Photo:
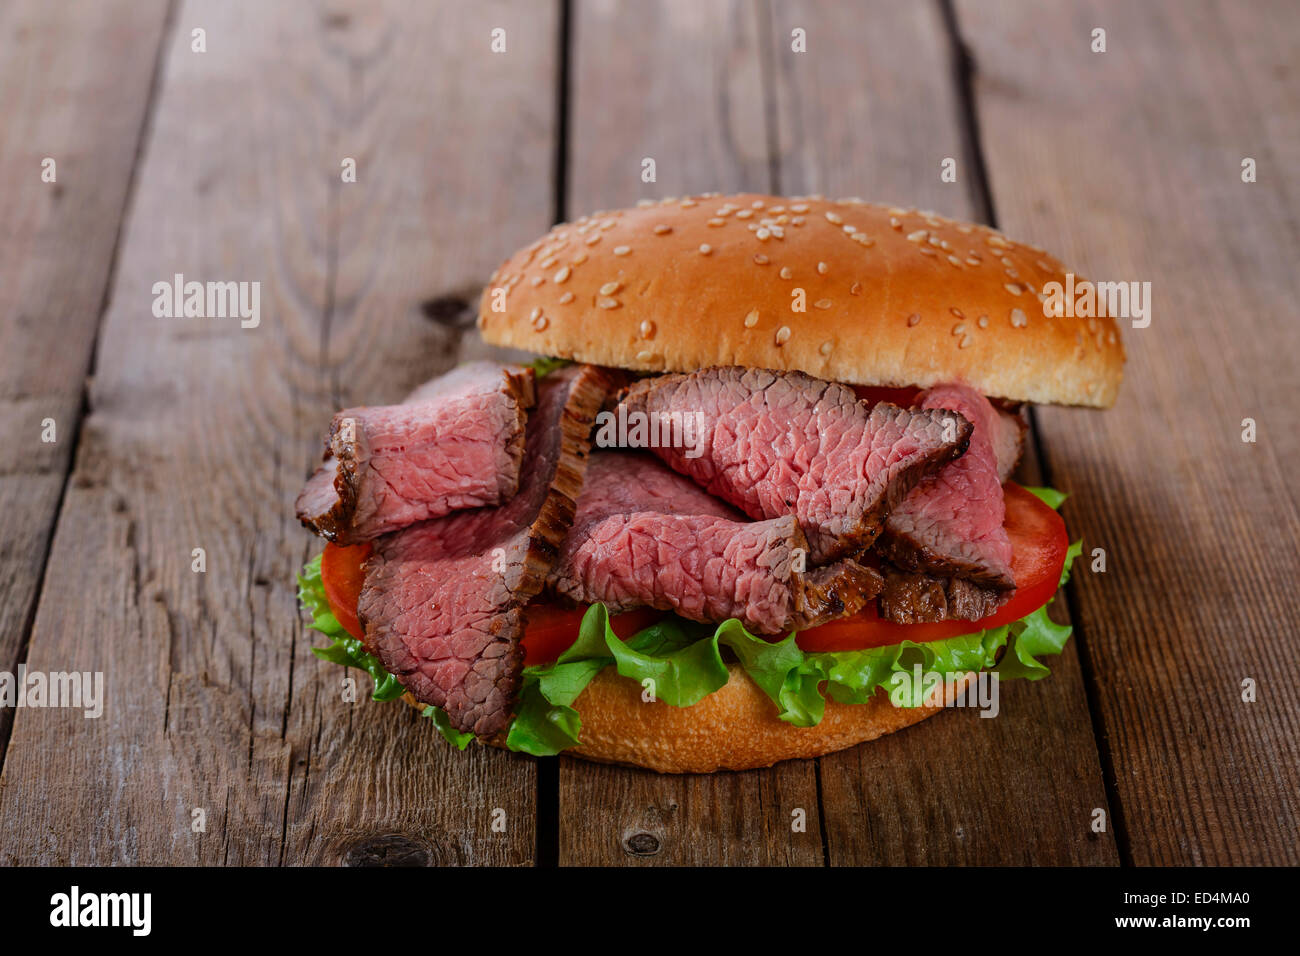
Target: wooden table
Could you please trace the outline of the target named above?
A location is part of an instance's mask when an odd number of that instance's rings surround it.
[[[100,720],[66,710],[0,710],[0,863],[249,864],[1209,864],[1300,863],[1300,712],[1297,327],[1300,139],[1300,18],[1289,2],[724,2],[212,2],[12,0],[0,8],[0,413],[0,669],[104,671],[109,691]],[[1038,408],[1026,476],[1072,492],[1063,514],[1088,553],[1105,550],[1104,574],[1083,563],[1065,593],[1077,633],[1047,681],[1006,685],[998,720],[955,710],[864,748],[759,772],[681,778],[475,748],[459,755],[408,707],[340,701],[342,672],[315,659],[295,601],[294,573],[319,546],[294,521],[292,503],[336,406],[395,400],[414,384],[479,352],[466,307],[498,261],[564,216],[692,191],[745,190],[869,197],[992,222],[1095,277],[1152,282],[1151,326],[1124,330],[1130,361],[1114,411]],[[261,282],[261,321],[155,318],[152,287],[180,273],[191,279]],[[957,182],[940,181],[943,159],[956,159]],[[1257,182],[1242,182],[1243,158],[1256,160]],[[641,181],[645,157],[655,159],[657,182]],[[791,832],[792,811],[803,808],[807,832]]]

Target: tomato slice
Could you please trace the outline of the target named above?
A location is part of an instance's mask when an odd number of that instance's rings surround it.
[[[919,643],[967,634],[1013,622],[1046,604],[1056,591],[1069,543],[1064,522],[1060,515],[1031,493],[1012,481],[1003,486],[1006,509],[1004,524],[1012,544],[1012,573],[1018,585],[1011,598],[994,614],[979,621],[952,620],[929,624],[899,624],[879,618],[874,601],[858,615],[831,622],[800,633],[795,641],[806,652],[853,650],[892,645],[908,639]]]
[[[581,622],[586,611],[585,607],[565,608],[539,600],[527,605],[526,612],[527,623],[522,641],[525,652],[525,667],[554,661],[576,641]],[[640,608],[610,617],[610,624],[617,636],[625,640],[662,618],[665,612],[647,608]]]
[[[348,633],[359,639],[364,636],[357,614],[358,603],[363,581],[362,565],[373,549],[369,543],[351,546],[340,546],[332,544],[327,544],[321,560],[321,573],[323,589],[335,617]]]

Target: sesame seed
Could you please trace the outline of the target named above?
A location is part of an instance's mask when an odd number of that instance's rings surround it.
[[[642,338],[647,339],[652,339],[656,330],[655,322],[648,320],[640,322],[639,330]]]
[[[917,313],[914,313],[908,316],[907,323],[909,327],[913,327],[919,324],[921,320],[921,315]]]
[[[535,307],[531,312],[529,318],[530,322],[534,322],[543,314],[541,307]]]
[[[966,334],[959,342],[958,345],[959,349],[964,349],[970,346],[974,342],[970,334]]]
[[[1024,290],[1018,284],[1008,283],[1003,286],[1008,292],[1014,295],[1020,295]]]
[[[1013,308],[1010,313],[1010,319],[1012,327],[1021,328],[1027,326],[1027,317],[1024,311],[1018,308]]]
[[[571,265],[576,266],[583,264],[588,260],[588,255],[584,252],[580,253],[571,260]]]
[[[1112,345],[1116,344],[1117,340],[1116,332],[1110,331],[1106,337],[1108,343]]]
[[[791,329],[787,326],[782,326],[777,331],[775,335],[775,344],[779,346],[783,345],[791,337]]]
[[[748,209],[742,209],[735,214],[738,219],[750,219],[753,215],[753,211]]]
[[[968,265],[972,266],[976,266],[980,265],[981,260],[976,257],[968,257],[965,261]]]
[[[607,219],[600,224],[600,228],[603,232],[613,228],[616,224],[616,220],[612,219]]]
[[[726,225],[726,220],[724,219],[715,217],[707,220],[707,225],[711,227],[720,227]]]
[[[712,248],[709,244],[705,243],[699,246],[699,252],[704,255],[708,255],[712,252]]]
[[[650,363],[658,360],[659,356],[654,352],[647,350],[641,350],[636,355],[636,360],[643,363]]]
[[[995,233],[986,237],[986,243],[991,246],[1002,249],[1010,248],[1010,243],[1000,235]]]
[[[744,326],[747,328],[751,328],[755,326],[759,319],[759,313],[757,309],[753,309],[744,317]]]
[[[964,318],[964,313],[958,308],[954,307],[950,307],[950,311],[955,317],[959,318]]]
[[[790,205],[790,211],[797,213],[805,213],[810,209],[807,203],[796,203]]]
[[[771,237],[771,232],[767,227],[762,227],[757,229],[755,235],[761,241],[765,241]]]
[[[1039,269],[1045,272],[1052,272],[1053,270],[1051,266],[1047,262],[1042,259],[1038,259],[1035,263]]]
[[[1009,268],[1013,267],[1014,263],[1009,257],[1004,256],[999,259],[1001,264],[1005,267]]]
[[[855,282],[850,288],[850,294],[856,296],[861,294],[862,287],[860,282]]]
[[[851,235],[857,232],[857,229],[854,225],[846,224],[842,227],[842,231],[847,234]]]
[[[560,304],[567,304],[573,301],[575,297],[573,292],[567,290],[558,300]]]
[[[928,246],[921,246],[917,248],[921,254],[933,257],[937,255],[937,254],[933,248]]]
[[[763,265],[768,264],[770,260],[767,256],[760,254],[753,256],[753,260],[756,264]]]
[[[562,267],[554,274],[553,281],[557,283],[563,283],[568,279],[571,273],[571,268],[567,265]]]
[[[530,284],[535,287],[539,286],[545,281],[544,277],[540,276],[533,276],[530,280]]]
[[[928,234],[926,230],[919,230],[909,233],[906,237],[908,241],[917,242],[923,241]]]
[[[613,296],[621,287],[621,282],[617,281],[613,281],[603,284],[598,291],[601,296]]]
[[[545,258],[538,263],[540,269],[547,269],[554,265],[556,260],[553,255]]]
[[[791,219],[791,224],[797,227],[799,227],[803,225],[805,221],[804,217],[800,216],[796,216]]]
[[[754,200],[751,204],[754,209],[762,209],[764,206],[764,200]]]
[[[942,244],[939,238],[936,236],[930,235],[927,240],[930,245],[937,247],[941,247]]]
[[[621,257],[630,254],[631,250],[629,246],[624,245],[613,248],[613,255]]]
[[[1019,273],[1016,269],[1012,268],[1007,268],[1003,271],[1009,278],[1014,279],[1019,278]]]
[[[584,240],[585,244],[590,246],[600,242],[602,237],[599,233],[593,233]]]
[[[816,268],[819,275],[826,275],[828,271],[828,265],[823,261],[820,262],[819,261]]]
[[[539,332],[547,328],[549,321],[547,317],[543,315],[538,317],[533,323],[534,329]]]
[[[672,227],[665,224],[659,224],[654,227],[654,233],[661,236],[672,232]]]
[[[961,260],[956,256],[951,254],[946,257],[950,264],[956,267],[961,267]]]
[[[831,308],[833,304],[832,300],[828,299],[820,299],[814,304],[817,309],[826,310]]]
[[[955,336],[965,333],[966,327],[965,322],[959,322],[952,327],[951,334]]]
[[[683,200],[679,203],[682,208],[693,208],[699,204],[694,200],[688,198]]]
[[[829,356],[833,348],[831,340],[822,343],[819,349],[820,354],[824,356]]]
[[[598,300],[597,304],[599,308],[606,309],[614,309],[619,308],[621,304],[618,300],[611,297],[606,297]]]
[[[889,224],[893,229],[901,231],[902,227],[901,221],[895,216],[891,216],[889,220]]]
[[[788,280],[792,279],[792,270],[788,267],[782,267],[779,272],[780,277],[783,279]]]
[[[638,208],[645,208],[654,205],[654,201],[650,199],[639,199],[636,204]]]
[[[982,315],[978,317],[977,322],[978,326],[982,329],[987,328],[989,324],[989,319],[987,315]]]
[[[824,215],[828,222],[837,225],[842,224],[842,217],[831,211],[827,211]]]

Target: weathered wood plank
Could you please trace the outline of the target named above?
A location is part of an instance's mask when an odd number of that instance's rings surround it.
[[[762,9],[751,3],[709,4],[675,0],[665,3],[584,2],[575,6],[568,215],[631,205],[639,199],[713,190],[770,190],[765,97],[762,88]],[[814,763],[801,761],[751,773],[680,777],[592,764],[561,757],[559,817],[561,865],[603,865],[633,862],[706,865],[821,865],[822,857]],[[654,159],[657,182],[644,184],[641,175],[645,158]],[[792,832],[792,812],[805,810],[806,830]]]
[[[1107,572],[1079,575],[1075,592],[1132,862],[1139,864],[1295,864],[1300,858],[1299,666],[1294,652],[1300,627],[1300,531],[1293,475],[1300,464],[1300,439],[1295,428],[1298,283],[1294,263],[1300,202],[1293,181],[1300,149],[1300,91],[1293,78],[1300,47],[1291,4],[1212,2],[1175,4],[1086,3],[1067,6],[960,3],[959,22],[977,64],[975,91],[999,218],[1011,233],[1047,246],[1092,279],[1152,282],[1151,327],[1125,330],[1130,360],[1118,406],[1105,415],[1043,409],[1047,469],[1054,482],[1075,492],[1064,513],[1087,547],[1106,549]],[[1091,30],[1106,29],[1108,52],[1091,53]],[[1258,182],[1241,181],[1244,157],[1258,160]],[[1258,703],[1242,702],[1242,680],[1258,682]],[[1258,442],[1242,442],[1244,418],[1257,421]]]
[[[84,389],[147,104],[166,12],[166,2],[77,2],[55,6],[35,0],[7,4],[0,16],[0,100],[5,106],[0,132],[0,409],[0,442],[14,452],[0,471],[0,670],[12,672],[22,656],[80,418]],[[0,763],[9,737],[14,710],[0,707]],[[56,441],[42,442],[43,420],[54,420]],[[53,160],[53,183],[42,180],[43,160]]]
[[[821,760],[822,801],[830,864],[1077,864],[1117,862],[1113,837],[1091,832],[1092,810],[1107,807],[1075,641],[1053,665],[1051,678],[1036,684],[1008,683],[1001,688],[1001,711],[995,719],[983,719],[969,710],[942,714],[897,734]],[[948,36],[938,5],[881,3],[838,5],[799,2],[772,4],[780,182],[786,193],[816,192],[898,202],[968,219],[976,216],[974,166],[962,140],[961,109]],[[940,163],[949,156],[958,162],[957,183],[940,181]],[[806,30],[808,53],[791,52],[791,30]],[[1030,461],[1024,478],[1035,478]]]
[[[535,773],[531,761],[483,750],[459,754],[403,704],[343,703],[340,670],[309,655],[320,636],[303,630],[290,582],[315,545],[293,520],[292,501],[319,448],[321,429],[338,401],[389,399],[453,361],[459,333],[426,318],[420,304],[483,279],[501,252],[546,227],[551,200],[549,175],[520,175],[550,163],[554,124],[555,6],[334,4],[326,11],[249,2],[181,6],[101,345],[92,398],[31,641],[31,666],[106,671],[110,697],[99,722],[62,712],[20,713],[0,794],[4,862],[145,863],[527,862],[533,857]],[[195,280],[261,281],[261,322],[244,330],[237,319],[158,319],[151,314],[152,284],[178,273]],[[508,28],[508,53],[488,54],[489,29]],[[190,52],[190,30],[207,30],[207,53]],[[357,183],[339,179],[344,157],[357,159]],[[191,571],[191,548],[206,549],[207,573]],[[194,809],[206,809],[206,833],[191,830]],[[493,809],[505,809],[506,832],[491,830]]]

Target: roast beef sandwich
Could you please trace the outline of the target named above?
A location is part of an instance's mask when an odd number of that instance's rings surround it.
[[[405,697],[459,748],[478,741],[540,756],[562,753],[675,773],[743,769],[827,753],[894,732],[974,695],[980,681],[1042,678],[1071,633],[1047,613],[1078,552],[1057,512],[1064,494],[1015,483],[1030,402],[1108,408],[1115,400],[1125,359],[1115,320],[1105,316],[1056,317],[1043,308],[1052,282],[1065,283],[1065,268],[1048,254],[983,226],[852,200],[704,195],[597,213],[559,226],[501,264],[482,295],[477,326],[486,342],[537,354],[533,364],[468,363],[422,386],[396,405],[349,407],[330,422],[320,465],[296,502],[301,522],[329,542],[298,580],[313,626],[333,640],[317,656],[370,672],[377,701]]]

